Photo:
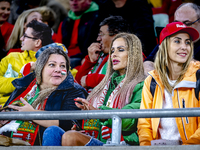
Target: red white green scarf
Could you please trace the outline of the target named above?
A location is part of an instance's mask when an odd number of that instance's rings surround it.
[[[100,96],[99,97],[94,99],[93,103],[93,107],[97,108],[101,106],[101,104],[102,106],[105,99],[105,97],[109,88],[110,83],[111,81],[111,77],[110,77],[108,82],[104,88]],[[117,93],[121,88],[125,80],[125,77],[117,86],[113,91],[109,97],[107,102],[106,105],[108,107],[113,108],[113,105],[116,100],[120,98],[118,96],[117,98]]]
[[[32,145],[34,145],[37,134],[39,129],[39,125],[38,125],[31,121],[13,120],[12,121],[3,126],[0,130],[1,130],[1,132],[11,131],[11,137],[14,138],[18,138],[20,139],[28,142]],[[21,94],[16,98],[10,102],[10,104],[14,104],[14,103],[18,102],[23,106],[22,102],[19,100],[20,98],[21,97],[25,99],[29,104],[32,104],[38,96],[39,94],[39,89],[36,83],[36,79],[34,79],[24,92]],[[45,102],[47,99],[46,97]]]

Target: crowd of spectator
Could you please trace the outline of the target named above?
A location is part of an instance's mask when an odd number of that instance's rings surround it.
[[[155,1],[151,0],[68,0],[0,0],[0,108],[2,112],[9,111],[30,111],[93,110],[136,109],[194,108],[200,106],[199,99],[199,93],[200,45],[200,7],[198,1],[166,0]],[[74,120],[33,120],[29,121],[17,120],[0,120],[0,136],[7,137],[12,139],[19,138],[27,143],[24,145],[63,146],[102,146],[110,141],[112,132],[112,119],[99,119]],[[122,119],[121,145],[159,145],[161,141],[167,145],[200,144],[200,128],[199,117],[179,117],[175,118],[136,118]]]

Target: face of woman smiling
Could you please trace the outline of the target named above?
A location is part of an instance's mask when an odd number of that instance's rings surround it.
[[[191,43],[190,36],[186,33],[178,33],[174,35],[169,38],[169,47],[168,52],[170,63],[173,64],[171,63],[181,64],[185,63],[188,59],[189,56],[191,52],[191,48],[190,43]]]
[[[61,55],[57,54],[51,54],[49,58],[42,71],[42,83],[41,85],[43,89],[46,88],[47,88],[60,85],[64,80],[66,78],[67,74],[63,75],[61,73],[62,70],[65,70],[67,72],[66,66],[66,62],[65,58]]]
[[[8,18],[10,14],[10,3],[5,1],[1,1],[0,4],[0,23],[2,23],[6,21],[7,21]]]
[[[120,38],[116,39],[113,43],[113,44],[111,48],[111,60],[113,65],[113,69],[116,71],[119,71],[120,75],[122,75],[126,73],[126,69],[128,60],[128,56],[127,45],[126,47],[125,42],[123,38]]]

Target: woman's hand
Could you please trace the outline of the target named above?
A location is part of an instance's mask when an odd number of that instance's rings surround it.
[[[36,62],[30,62],[31,65],[30,72],[34,71],[36,67]]]
[[[0,128],[9,121],[10,120],[0,120]],[[2,105],[0,105],[0,110],[2,107]],[[5,110],[0,111],[3,112],[5,112]]]
[[[24,106],[20,106],[8,105],[8,107],[19,111],[35,111],[35,110],[27,101],[22,98],[20,98],[21,102],[25,105]]]
[[[86,75],[82,77],[80,81],[81,81],[81,83],[82,87],[86,88],[87,87],[86,83],[86,79],[87,75]]]
[[[73,100],[77,101],[76,103],[75,101],[76,106],[81,109],[84,110],[100,110],[98,108],[94,108],[88,101],[82,98],[77,98]],[[79,102],[83,103],[81,104],[77,102]]]

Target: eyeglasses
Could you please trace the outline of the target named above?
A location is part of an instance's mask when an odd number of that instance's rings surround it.
[[[39,38],[37,38],[31,37],[27,35],[26,34],[25,32],[22,37],[27,38],[34,39],[35,40]]]
[[[98,36],[103,37],[104,35],[108,35],[111,36],[115,35],[115,33],[111,33],[105,34],[102,32],[101,31],[98,35]]]
[[[192,25],[196,22],[200,20],[200,18],[199,18],[193,22],[184,21],[183,23],[187,26],[191,26]],[[179,22],[177,20],[173,22]]]

